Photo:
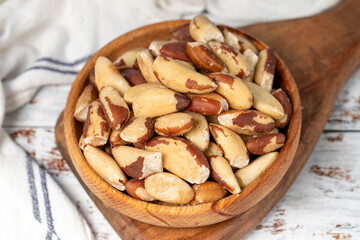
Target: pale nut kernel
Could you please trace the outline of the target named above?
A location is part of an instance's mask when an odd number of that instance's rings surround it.
[[[219,115],[221,112],[226,111],[230,108],[226,99],[220,95],[216,93],[209,93],[207,94],[189,94],[188,97],[190,99],[190,103],[186,110],[192,112],[201,113],[199,114],[208,115]]]
[[[191,20],[189,27],[189,31],[191,36],[195,41],[199,42],[206,43],[211,40],[215,40],[220,42],[224,42],[224,37],[222,33],[213,22],[210,21],[206,16],[202,15],[198,15]]]
[[[136,117],[125,126],[122,130],[120,134],[120,137],[124,140],[128,142],[134,143],[141,142],[145,143],[147,141],[154,135],[154,119],[149,117],[141,116],[137,117]]]
[[[124,126],[128,119],[130,115],[130,111],[127,104],[126,103],[120,94],[117,90],[110,86],[105,86],[100,90],[99,94],[99,98],[103,112],[104,112],[108,123],[112,129],[116,131],[119,130]]]
[[[162,154],[159,152],[152,152],[127,146],[117,146],[112,149],[112,153],[115,159],[120,166],[123,171],[129,176],[136,179],[140,180],[154,173],[161,172],[163,171],[162,158]]]
[[[140,200],[147,201],[153,201],[158,200],[155,198],[146,191],[144,183],[144,180],[140,180],[132,179],[125,184],[125,189],[128,194],[133,197]]]
[[[210,135],[209,132],[208,124],[206,119],[203,115],[196,113],[188,112],[186,113],[190,115],[194,121],[194,125],[192,129],[188,132],[184,134],[184,137],[193,144],[201,151],[204,151],[208,147]]]
[[[138,52],[137,59],[138,65],[141,72],[143,76],[147,82],[159,82],[156,76],[154,75],[153,70],[153,65],[154,59],[148,49],[141,50],[143,51]]]
[[[215,90],[217,86],[210,78],[202,74],[195,71],[191,70],[183,65],[175,61],[170,58],[163,56],[158,56],[153,63],[153,67],[154,73],[161,83],[169,88],[182,93],[191,93],[202,94],[211,92]]]
[[[225,28],[223,31],[225,40],[225,44],[226,43],[235,49],[243,53],[247,50],[249,49],[250,50],[256,54],[260,53],[259,52],[255,45],[246,37],[242,35],[232,32]]]
[[[284,110],[282,106],[278,100],[270,93],[258,85],[254,83],[250,82],[245,82],[245,83],[248,87],[252,93],[254,97],[254,100],[253,107],[257,110],[266,114],[267,114],[276,120],[277,119],[281,119],[284,115]]]
[[[74,114],[75,119],[81,122],[85,122],[88,112],[88,108],[92,101],[93,101],[98,98],[97,97],[96,91],[92,85],[87,85],[84,89],[82,93],[79,97],[76,103]]]
[[[187,45],[187,52],[191,60],[197,67],[206,72],[218,72],[227,71],[224,64],[203,44],[198,42],[188,42]]]
[[[196,184],[192,186],[193,192],[194,190],[195,195],[194,199],[190,202],[190,205],[196,205],[208,203],[217,201],[225,197],[227,193],[226,191],[219,183],[210,181],[207,181],[201,184]]]
[[[147,82],[144,78],[139,70],[132,68],[129,68],[121,70],[120,74],[128,81],[131,86],[134,86],[142,84],[147,83]]]
[[[218,156],[211,156],[210,159],[211,175],[214,179],[216,181],[226,189],[233,194],[237,194],[237,193],[241,192],[241,190],[236,178],[229,163],[224,157]]]
[[[253,154],[259,155],[263,155],[276,150],[280,148],[284,145],[285,141],[285,135],[280,133],[271,133],[273,134],[268,134],[259,136],[248,141],[246,144],[247,149]]]
[[[249,64],[250,68],[250,75],[246,78],[243,79],[243,81],[248,81],[253,82],[254,75],[256,64],[257,66],[258,60],[258,55],[255,54],[252,50],[248,49],[243,53],[243,55],[245,59]]]
[[[157,199],[167,203],[182,204],[186,204],[190,202],[194,197],[194,192],[190,186],[184,181],[178,177],[170,173],[164,172],[160,173],[156,173],[149,176],[145,179],[145,188],[148,193],[153,196]]]
[[[129,68],[133,68],[135,64],[137,58],[137,54],[141,51],[142,51],[146,48],[134,48],[136,49],[132,49],[124,53],[120,56],[113,62],[116,68],[121,69]]]
[[[136,95],[134,100],[132,106],[135,116],[140,117],[138,116],[157,117],[163,115],[180,111],[184,109],[189,105],[190,101],[187,97],[169,89],[163,88],[149,88],[151,89],[146,89],[140,92]]]
[[[251,162],[249,165],[244,168],[240,169],[235,172],[235,175],[238,181],[241,188],[245,188],[258,178],[259,176],[263,174],[268,167],[275,161],[278,155],[278,152],[272,152],[270,153],[269,153],[259,157]]]
[[[210,131],[216,142],[221,149],[224,154],[225,158],[227,159],[231,166],[238,168],[243,168],[249,164],[249,154],[243,141],[240,136],[231,130],[223,126],[214,124],[209,124]]]
[[[223,73],[212,73],[208,76],[215,81],[218,87],[215,91],[224,97],[225,97],[230,107],[231,108],[239,110],[245,110],[250,108],[253,104],[253,95],[249,88],[245,84],[241,79],[229,74]]]
[[[172,42],[173,41],[159,41],[155,40],[151,42],[148,48],[149,48],[149,50],[154,57],[159,56],[160,54],[160,50],[161,48],[164,44]]]
[[[89,144],[93,146],[101,146],[106,144],[110,134],[111,129],[106,120],[105,115],[98,100],[94,100],[90,105],[88,111],[87,119],[86,120],[83,129],[83,141],[85,144]]]
[[[89,164],[94,171],[102,178],[108,183],[117,189],[121,191],[125,191],[125,185],[127,181],[127,177],[126,176],[112,157],[106,153],[97,148],[90,145],[86,145],[83,152],[86,159]]]
[[[223,152],[219,146],[215,143],[211,141],[210,140],[208,147],[204,152],[204,154],[208,159],[212,156],[221,156],[221,157],[223,156]]]
[[[162,56],[166,56],[170,58],[179,60],[187,62],[191,62],[191,60],[188,55],[187,50],[187,43],[185,42],[171,42],[169,43],[165,43],[160,49],[160,53]]]
[[[236,133],[246,135],[253,135],[265,133],[269,132],[275,128],[275,123],[273,119],[268,115],[258,111],[254,110],[230,110],[219,115],[218,120],[220,124],[235,131]]]
[[[249,76],[251,72],[249,64],[241,53],[224,43],[213,41],[209,41],[208,45],[215,56],[221,60],[225,65],[229,73],[236,76],[240,78],[245,78]]]
[[[275,91],[272,94],[280,103],[283,107],[284,111],[284,116],[280,119],[275,120],[276,127],[280,128],[284,128],[288,123],[290,119],[292,112],[292,106],[290,100],[287,95],[285,91],[280,88]]]
[[[142,91],[146,89],[155,88],[166,88],[165,86],[158,82],[154,83],[146,83],[134,86],[129,89],[124,95],[124,99],[128,104],[132,104],[134,100],[136,95],[137,95]]]
[[[95,81],[97,88],[100,92],[103,86],[110,86],[114,88],[123,95],[130,87],[129,83],[125,80],[115,67],[110,60],[105,57],[101,56],[97,58],[95,65]]]
[[[274,52],[269,48],[262,50],[259,55],[259,59],[255,69],[254,78],[254,82],[260,86],[264,89],[269,92],[271,92],[273,85],[274,76],[275,72],[275,65],[276,61]]]
[[[165,169],[190,183],[194,183],[199,184],[204,182],[208,179],[210,172],[209,164],[203,153],[188,141],[182,138],[176,137],[155,137],[147,142],[145,149],[151,151],[161,152],[163,157],[163,165]]]
[[[79,144],[78,144],[81,150],[83,150],[86,145],[83,140],[83,135],[81,135],[79,141],[78,140]]]
[[[173,40],[178,41],[180,41],[191,42],[195,40],[191,37],[189,30],[189,27],[190,23],[188,23],[181,26],[174,31],[171,36]]]
[[[174,61],[179,63],[190,70],[195,71],[196,71],[196,70],[193,64],[189,62],[183,61],[177,59],[173,59]]]
[[[174,113],[166,115],[159,117],[156,119],[154,127],[155,127],[155,131],[158,135],[165,136],[179,136],[184,134],[190,131],[194,125],[194,121],[191,115],[190,115],[186,113],[178,112],[179,113]]]
[[[120,135],[122,131],[123,130],[114,131],[113,129],[110,134],[109,141],[110,145],[113,147],[117,146],[121,146],[130,145],[131,143],[122,139]]]

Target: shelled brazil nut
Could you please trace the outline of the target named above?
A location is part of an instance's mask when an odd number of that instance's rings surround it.
[[[218,201],[231,194],[244,194],[242,190],[258,179],[276,159],[287,138],[287,129],[292,113],[292,105],[285,89],[279,88],[281,79],[276,75],[276,55],[270,48],[259,45],[254,39],[241,32],[222,25],[217,26],[204,16],[196,16],[191,22],[175,29],[170,39],[153,39],[147,47],[139,46],[132,49],[123,49],[120,56],[112,56],[110,60],[104,56],[99,56],[89,74],[89,83],[78,98],[74,111],[74,117],[83,127],[83,132],[79,139],[79,146],[92,169],[111,186],[138,200],[168,205],[197,205]]]

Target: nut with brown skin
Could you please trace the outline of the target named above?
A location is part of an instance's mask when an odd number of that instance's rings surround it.
[[[263,174],[268,167],[275,161],[278,155],[278,152],[272,152],[270,153],[269,153],[259,157],[251,162],[249,165],[244,168],[240,169],[235,172],[235,175],[238,181],[241,188],[245,188],[258,178],[259,176]]]
[[[249,151],[250,152],[257,155],[263,155],[276,150],[280,148],[284,145],[285,141],[285,135],[280,133],[271,133],[273,134],[268,134],[259,136],[255,138],[253,138],[246,143],[246,146]]]
[[[199,184],[204,182],[208,179],[210,172],[209,166],[208,162],[203,153],[188,141],[182,138],[176,137],[155,137],[147,142],[145,149],[151,151],[161,152],[163,156],[163,165],[165,169],[190,183],[195,183]]]
[[[125,69],[120,72],[123,77],[129,82],[131,86],[135,86],[141,84],[147,83],[147,82],[144,78],[139,70],[132,68],[127,68],[129,69]]]
[[[277,128],[275,128],[269,132],[263,134],[251,135],[240,135],[243,140],[245,144],[250,140],[257,137],[268,134],[275,133],[279,133],[279,129]]]
[[[249,154],[243,141],[240,136],[231,130],[223,126],[214,124],[209,124],[210,131],[216,142],[219,146],[223,152],[226,159],[227,159],[231,166],[238,168],[243,168],[249,164]]]
[[[253,101],[253,95],[249,88],[247,87],[241,79],[232,75],[224,73],[212,73],[208,76],[215,81],[218,87],[215,91],[221,95],[225,97],[230,107],[231,108],[241,110],[245,110],[251,108]]]
[[[202,94],[211,92],[215,90],[217,86],[210,78],[202,74],[195,71],[191,70],[183,65],[170,58],[163,56],[158,56],[155,60],[152,67],[155,75],[156,75],[160,82],[169,88],[182,93],[191,93]]]
[[[170,58],[179,60],[187,62],[191,62],[191,60],[188,55],[187,50],[187,43],[185,42],[169,42],[171,43],[167,43],[163,44],[159,51],[161,55],[166,56]]]
[[[163,88],[149,88],[151,89],[146,89],[140,92],[135,98],[133,102],[132,106],[135,116],[139,116],[156,117],[163,115],[180,111],[184,109],[189,105],[190,101],[187,97],[169,89]]]
[[[190,103],[187,109],[186,108],[187,111],[199,113],[205,115],[219,115],[221,112],[226,111],[230,108],[226,99],[220,95],[216,93],[209,93],[207,94],[199,94],[201,95],[193,94],[189,94],[188,97],[190,99]]]
[[[85,144],[88,144],[94,146],[101,146],[106,144],[110,134],[111,129],[106,120],[105,115],[98,100],[94,100],[90,105],[88,111],[87,119],[86,120],[83,129],[83,140]]]
[[[126,125],[122,130],[120,134],[120,137],[124,140],[128,142],[134,143],[141,142],[145,143],[147,141],[154,135],[154,119],[149,117],[140,116],[135,118]]]
[[[194,125],[194,121],[191,115],[190,115],[186,113],[178,112],[179,113],[174,113],[166,115],[159,117],[156,119],[154,127],[155,127],[155,131],[158,135],[165,136],[179,136],[184,134],[190,131]]]
[[[144,180],[140,180],[132,179],[125,184],[125,189],[128,194],[133,197],[140,200],[147,201],[153,201],[158,200],[155,198],[146,191],[144,183]]]
[[[134,48],[136,49],[132,49],[124,53],[120,56],[113,62],[115,66],[117,69],[134,68],[134,64],[135,65],[138,52],[142,51],[146,48]]]
[[[276,61],[274,52],[269,48],[262,50],[259,55],[259,59],[255,69],[254,80],[254,82],[266,90],[266,91],[271,92],[273,85],[274,76],[275,72],[275,65]]]
[[[188,132],[184,134],[184,137],[197,147],[200,151],[204,151],[208,147],[209,141],[209,131],[208,124],[206,118],[202,115],[197,113],[187,112],[192,118],[194,121],[194,125],[192,129]]]
[[[254,100],[253,107],[257,110],[266,114],[267,114],[276,120],[277,119],[281,119],[284,115],[284,110],[282,106],[278,100],[270,93],[258,85],[254,83],[250,82],[245,82],[245,83],[253,94]]]
[[[243,81],[248,81],[252,82],[253,81],[255,69],[258,62],[258,57],[252,50],[248,49],[243,53],[243,55],[245,59],[249,64],[250,68],[250,75],[246,78],[243,79]]]
[[[223,152],[219,146],[215,143],[211,141],[210,140],[208,147],[204,152],[204,154],[208,159],[212,156],[221,156],[221,157],[223,156]]]
[[[114,187],[121,191],[125,191],[125,185],[127,181],[127,177],[126,176],[112,157],[106,153],[97,148],[90,145],[86,145],[83,152],[86,159],[95,172],[107,182]]]
[[[164,172],[160,173],[156,173],[149,176],[145,179],[145,188],[148,193],[158,199],[162,201],[167,203],[180,204],[186,204],[190,202],[194,197],[194,192],[190,186],[184,181],[178,177],[170,173]]]
[[[154,57],[159,56],[160,54],[160,50],[161,48],[164,44],[172,42],[173,41],[156,41],[156,40],[151,42],[148,48],[149,48],[149,50]]]
[[[156,76],[154,75],[153,70],[153,64],[154,60],[149,50],[147,49],[145,49],[139,52],[138,51],[137,59],[138,65],[141,72],[143,76],[147,82],[159,82]]]
[[[217,27],[216,25],[209,20],[206,16],[202,15],[198,15],[191,20],[189,27],[190,34],[193,39],[198,42],[206,43],[211,40],[215,40],[220,42],[224,42],[224,37],[222,33]]]
[[[96,89],[97,89],[97,87],[95,81],[95,71],[96,70],[92,69],[89,74],[88,77],[90,84],[91,85]]]
[[[162,160],[162,154],[159,152],[152,152],[127,146],[117,146],[112,149],[112,153],[115,159],[120,166],[123,171],[129,176],[136,179],[140,180],[154,173],[161,172],[163,171]]]
[[[208,122],[208,123],[219,124],[220,124],[218,120],[218,115],[206,115],[205,117]]]
[[[194,199],[190,202],[190,205],[196,205],[208,203],[217,201],[221,199],[226,196],[227,192],[226,191],[219,183],[210,181],[207,181],[201,184],[196,184],[192,186],[193,192],[194,190],[195,195]]]
[[[139,85],[134,86],[129,89],[124,95],[124,99],[128,104],[132,104],[134,100],[136,95],[140,93],[142,91],[146,89],[155,88],[166,88],[165,86],[158,82],[157,83],[153,82],[155,83],[146,83]]]
[[[81,122],[85,122],[88,112],[88,108],[92,101],[93,101],[98,98],[97,97],[96,91],[92,85],[87,85],[84,89],[82,93],[79,97],[76,104],[74,114],[75,119]]]
[[[203,44],[198,42],[188,42],[187,45],[187,52],[192,62],[199,68],[207,72],[218,72],[227,71],[224,64]]]
[[[122,139],[120,135],[122,131],[123,130],[114,131],[113,129],[110,134],[109,141],[110,145],[113,147],[117,146],[121,146],[130,145],[131,143]]]
[[[237,194],[237,193],[241,192],[241,190],[236,178],[229,163],[224,157],[218,156],[211,156],[209,160],[210,162],[211,171],[211,175],[214,179],[216,181],[226,189],[233,194]]]
[[[280,88],[275,91],[272,94],[280,103],[282,106],[284,110],[284,116],[280,119],[275,120],[276,127],[280,128],[284,128],[288,123],[291,117],[292,111],[292,106],[290,100],[285,92],[285,91]]]
[[[268,115],[258,111],[254,110],[230,110],[219,115],[218,119],[221,125],[231,129],[239,134],[248,135],[253,135],[265,133],[269,132],[275,128],[275,123],[273,119]]]
[[[236,76],[240,78],[245,78],[249,76],[251,72],[249,64],[241,53],[234,49],[228,45],[221,42],[211,41],[207,43],[209,47],[216,57],[220,59],[225,65],[229,73]]]
[[[110,86],[114,88],[118,91],[123,95],[130,87],[129,83],[125,80],[115,67],[110,60],[105,57],[101,56],[97,58],[95,65],[95,81],[97,88],[100,92],[103,86]]]
[[[117,90],[110,86],[105,86],[100,90],[99,95],[99,99],[101,103],[101,106],[106,118],[108,123],[112,129],[116,131],[119,130],[124,126],[128,119],[130,115],[130,111],[127,104],[126,103],[120,94]]]
[[[243,53],[247,50],[249,49],[256,54],[259,52],[255,45],[248,39],[244,36],[238,34],[234,32],[232,32],[225,28],[223,31],[225,40],[225,44],[226,43],[235,49]]]
[[[188,23],[186,24],[185,24],[176,29],[172,34],[172,39],[179,41],[191,42],[195,40],[190,36],[189,26],[190,24]]]

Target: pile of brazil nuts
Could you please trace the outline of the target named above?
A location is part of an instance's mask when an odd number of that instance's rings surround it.
[[[272,50],[268,48],[260,51],[251,39],[245,35],[223,26],[217,26],[204,16],[200,15],[195,17],[191,22],[177,29],[168,41],[152,41],[148,48],[131,49],[120,56],[113,62],[102,56],[97,58],[94,69],[89,75],[89,84],[84,89],[77,101],[74,114],[75,119],[84,123],[79,145],[86,159],[95,172],[108,183],[120,191],[125,191],[134,198],[166,205],[194,205],[216,201],[230,194],[238,194],[265,171],[277,159],[278,151],[285,143],[285,133],[292,111],[292,105],[285,91],[281,89],[273,89],[276,59]]]

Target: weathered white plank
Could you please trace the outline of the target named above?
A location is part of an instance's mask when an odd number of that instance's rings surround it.
[[[246,239],[265,239],[269,240],[276,239],[360,239],[360,150],[359,146],[360,140],[360,133],[323,133],[315,149],[295,183],[278,205],[263,221],[255,230],[248,235]]]
[[[117,235],[97,208],[80,184],[60,154],[56,146],[53,128],[17,128],[6,128],[6,130],[20,146],[34,158],[41,166],[45,168],[77,207],[89,224],[97,240],[103,240],[118,239]]]

